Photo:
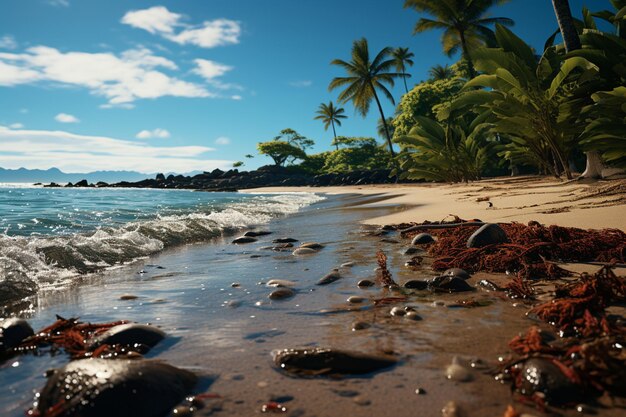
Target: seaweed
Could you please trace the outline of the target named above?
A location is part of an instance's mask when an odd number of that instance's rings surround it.
[[[387,266],[387,257],[383,251],[379,250],[377,253],[377,262],[380,268],[380,272],[377,276],[377,282],[381,285],[385,287],[398,287],[397,283],[393,279],[392,275]]]

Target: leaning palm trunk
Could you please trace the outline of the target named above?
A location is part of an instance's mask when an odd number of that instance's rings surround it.
[[[378,107],[383,123],[385,131],[386,137],[390,152],[392,158],[395,158],[395,152],[394,152],[388,126],[382,107],[379,99],[375,89],[372,83],[370,81],[370,86],[373,92],[374,97]]]

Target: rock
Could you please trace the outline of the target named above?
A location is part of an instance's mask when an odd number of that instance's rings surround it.
[[[347,300],[348,303],[353,304],[359,304],[365,302],[367,299],[363,297],[357,296],[350,296]]]
[[[468,369],[460,363],[459,359],[455,356],[452,361],[452,362],[446,369],[446,378],[453,381],[462,382],[467,382],[473,379],[473,375],[469,369]]]
[[[197,377],[191,372],[173,367],[160,361],[146,360],[124,360],[84,359],[71,362],[62,368],[53,372],[45,386],[35,400],[39,414],[43,416],[49,415],[50,409],[54,407],[54,416],[63,417],[72,417],[76,416],[93,417],[129,416],[138,417],[157,417],[165,415],[188,395],[197,383]]]
[[[452,276],[460,278],[464,280],[466,280],[470,278],[470,274],[466,271],[464,269],[458,268],[451,268],[444,271],[442,275],[447,276]]]
[[[233,244],[243,244],[255,242],[257,241],[257,239],[253,237],[249,236],[242,236],[237,238],[232,241]]]
[[[557,405],[574,402],[580,400],[580,389],[566,377],[556,365],[549,360],[541,358],[530,358],[521,364],[517,365],[521,370],[521,382],[518,387],[521,394],[529,397],[536,393],[542,393],[545,397],[546,402],[551,405]]]
[[[500,291],[502,290],[498,285],[491,281],[487,279],[483,279],[478,282],[478,286],[485,289],[489,291]]]
[[[340,267],[345,268],[350,268],[354,266],[356,264],[353,262],[348,262],[341,264]]]
[[[476,248],[494,244],[506,243],[510,241],[505,231],[498,225],[493,223],[486,223],[477,230],[468,238],[467,245],[468,248]]]
[[[338,271],[339,270],[333,270],[333,271],[327,274],[319,280],[316,284],[317,285],[326,285],[336,281],[342,277]]]
[[[291,243],[298,242],[298,240],[297,239],[289,238],[277,238],[279,239],[275,239],[271,242],[276,243]]]
[[[134,300],[138,298],[138,296],[130,294],[124,294],[120,296],[119,299],[125,301]]]
[[[293,281],[277,279],[270,279],[266,284],[266,286],[271,287],[292,287],[296,285],[297,284]]]
[[[404,251],[404,255],[413,255],[421,251],[422,250],[416,247],[409,247]]]
[[[84,180],[81,180],[74,185],[74,187],[88,187],[89,185],[88,181],[86,179],[82,179]]]
[[[268,298],[272,300],[279,300],[289,298],[294,296],[295,295],[295,291],[289,288],[284,287],[276,290],[272,292],[268,295]]]
[[[160,182],[164,182],[166,179],[164,174],[162,173],[158,173],[155,178],[156,181]]]
[[[415,312],[413,311],[409,311],[411,312],[407,312],[405,316],[404,315],[405,319],[407,319],[415,321],[421,321],[422,319],[422,317]]]
[[[475,289],[464,280],[454,276],[440,276],[432,279],[428,281],[428,289],[433,292],[447,292],[451,293],[458,292],[471,291]]]
[[[28,337],[33,335],[34,333],[33,329],[26,320],[18,318],[9,318],[1,322],[0,327],[0,352],[8,350],[20,345],[21,342]]]
[[[409,280],[403,284],[404,289],[405,288],[421,290],[426,290],[428,286],[428,282],[423,280]]]
[[[442,417],[463,417],[461,410],[457,404],[453,401],[450,401],[441,409]]]
[[[384,238],[380,240],[380,242],[387,243],[395,244],[399,244],[401,242],[396,239],[388,238]]]
[[[129,323],[116,326],[94,336],[89,343],[89,349],[92,350],[103,344],[113,345],[117,344],[131,346],[138,344],[144,345],[150,347],[154,346],[166,337],[165,333],[161,330],[153,326],[134,323]]]
[[[358,375],[370,373],[394,366],[397,362],[393,357],[372,355],[326,348],[318,348],[285,349],[272,352],[274,362],[280,371],[296,376],[339,375]]]
[[[413,245],[417,245],[428,244],[435,242],[434,238],[430,234],[426,233],[419,233],[419,234],[415,236],[412,240],[411,244]]]
[[[398,306],[394,307],[390,310],[390,314],[393,316],[404,316],[408,313],[406,311],[403,307],[399,307]]]
[[[303,247],[295,249],[292,254],[297,256],[302,255],[307,255],[316,254],[318,251],[314,249],[310,248],[301,248]]]
[[[232,283],[231,282],[231,287],[234,288],[240,288],[241,286],[241,284],[236,282]]]
[[[368,323],[364,322],[354,322],[352,325],[352,331],[357,331],[366,329],[372,326]]]
[[[360,280],[357,284],[357,286],[362,288],[369,287],[370,287],[376,284],[372,281],[368,279],[362,279],[364,280]]]
[[[247,237],[258,237],[272,234],[272,232],[268,231],[248,231],[242,236]]]
[[[321,244],[316,242],[305,242],[300,245],[300,248],[308,248],[312,249],[317,250],[324,248],[324,245]]]

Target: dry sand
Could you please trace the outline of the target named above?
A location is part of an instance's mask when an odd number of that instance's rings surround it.
[[[508,222],[515,221],[524,223],[533,220],[546,224],[556,224],[562,226],[599,229],[606,228],[618,228],[626,231],[626,180],[596,181],[590,183],[568,182],[542,177],[523,177],[491,179],[465,184],[413,184],[319,187],[271,187],[247,190],[247,192],[275,192],[302,191],[335,194],[353,193],[373,196],[380,194],[390,198],[359,206],[368,207],[397,205],[397,209],[391,214],[380,217],[368,218],[364,223],[375,224],[392,224],[441,220],[448,215],[456,215],[464,219],[478,219],[488,222]]]

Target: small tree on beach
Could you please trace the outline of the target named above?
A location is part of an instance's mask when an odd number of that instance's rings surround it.
[[[271,141],[258,143],[257,148],[260,154],[268,156],[273,159],[276,166],[283,166],[289,160],[293,161],[299,159],[304,160],[306,157],[306,153],[300,148],[285,141],[277,140],[273,140]]]
[[[413,66],[414,63],[412,59],[415,55],[406,48],[399,47],[392,50],[392,55],[395,62],[395,66],[396,70],[400,73],[404,83],[405,89],[405,93],[408,93],[408,89],[406,81],[406,77],[411,77],[411,75],[406,73],[406,66]]]
[[[452,78],[456,75],[454,70],[446,64],[445,66],[440,65],[436,65],[429,69],[430,81],[435,81],[446,80]]]
[[[334,125],[341,126],[341,119],[348,118],[344,114],[344,109],[340,107],[335,107],[331,100],[328,104],[321,103],[316,113],[318,114],[314,119],[323,121],[325,130],[328,130],[328,126],[332,126],[333,134],[333,138],[336,139],[337,137],[335,127]],[[338,145],[336,145],[337,149],[338,151]]]

